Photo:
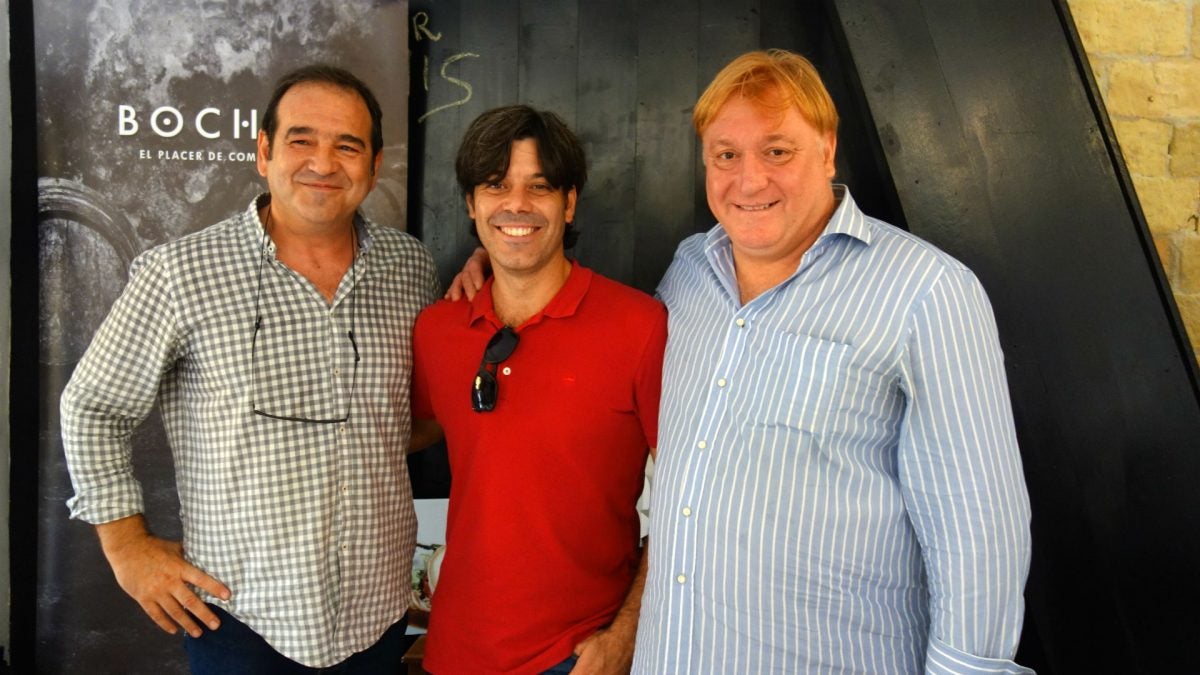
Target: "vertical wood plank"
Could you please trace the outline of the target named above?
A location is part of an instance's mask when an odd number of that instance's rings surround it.
[[[634,265],[634,285],[650,292],[655,288],[667,266],[679,241],[696,229],[695,196],[695,142],[690,123],[691,108],[696,98],[698,5],[694,0],[675,0],[663,1],[641,0],[638,4],[638,50],[636,186],[636,257]]]
[[[428,58],[421,82],[413,82],[412,91],[423,91],[425,110],[413,120],[414,148],[417,136],[422,150],[419,172],[421,201],[418,210],[412,212],[417,219],[421,236],[437,262],[443,283],[447,283],[478,243],[472,235],[463,199],[454,177],[453,161],[462,135],[469,123],[481,112],[495,106],[515,101],[517,97],[518,0],[463,0],[459,2],[413,3],[412,14],[422,10],[428,15],[426,36],[423,41],[413,43],[428,53],[412,55],[414,60]]]
[[[410,205],[410,220],[416,219],[415,229],[430,249],[445,279],[448,259],[454,256],[457,248],[457,235],[448,224],[453,223],[461,210],[449,196],[455,194],[452,170],[448,169],[449,144],[446,140],[457,123],[458,111],[452,104],[466,93],[462,88],[442,77],[441,68],[448,58],[461,51],[459,3],[413,2],[410,7],[413,32],[413,60],[420,79],[410,85],[410,90],[424,98],[424,109],[411,111],[410,120],[412,127],[410,142],[414,150],[421,149],[420,165],[412,161],[413,178],[420,180],[420,205]],[[460,68],[457,63],[447,65],[447,74],[457,78]]]
[[[759,48],[762,17],[762,2],[758,0],[699,0],[700,19],[698,28],[699,46],[697,57],[697,73],[695,98],[699,97],[720,69],[741,54]],[[706,229],[716,222],[707,204],[703,163],[702,148],[697,140],[697,151],[694,163],[695,168],[694,191],[695,229],[699,231]]]
[[[550,10],[545,3],[532,0],[520,0],[520,22],[518,66],[520,102],[539,108],[552,110],[573,127],[576,120],[576,82],[578,53],[576,45],[579,31],[577,1],[563,0]]]
[[[642,225],[635,220],[636,182],[635,162],[637,150],[637,25],[635,0],[617,0],[606,3],[582,2],[579,8],[578,80],[578,113],[575,128],[583,143],[589,159],[589,181],[578,207],[577,227],[581,234],[575,253],[582,263],[605,275],[627,284],[633,284],[636,249],[636,231]]]

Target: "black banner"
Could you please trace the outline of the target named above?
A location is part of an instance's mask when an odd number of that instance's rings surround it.
[[[346,0],[297,3],[178,1],[148,4],[131,0],[36,1],[34,7],[38,125],[38,228],[40,275],[40,412],[36,654],[37,672],[142,673],[187,672],[180,639],[165,636],[117,586],[89,525],[69,520],[64,502],[71,495],[58,424],[58,401],[70,373],[126,281],[129,264],[140,251],[205,227],[245,208],[266,186],[255,170],[255,136],[274,80],[295,67],[320,60],[347,68],[371,85],[384,110],[384,164],[377,187],[362,208],[378,223],[405,228],[408,111],[407,2]],[[151,419],[135,436],[134,465],[146,491],[147,517],[155,534],[176,539],[180,535],[171,457],[160,424]]]

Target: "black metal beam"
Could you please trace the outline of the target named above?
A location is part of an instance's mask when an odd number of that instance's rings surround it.
[[[1200,399],[1196,363],[1066,8],[1059,2],[1028,0],[994,3],[941,0],[832,0],[910,230],[962,259],[979,274],[994,303],[1005,352],[1033,512],[1034,554],[1027,594],[1028,618],[1023,651],[1042,672],[1199,672],[1200,655],[1184,647],[1200,630],[1200,585],[1193,581],[1200,559],[1200,494],[1193,485],[1200,471]]]

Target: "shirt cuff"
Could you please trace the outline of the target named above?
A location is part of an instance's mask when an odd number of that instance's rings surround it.
[[[1008,659],[991,658],[978,656],[967,653],[950,646],[930,634],[926,655],[925,674],[930,675],[964,675],[968,674],[989,675],[1033,675],[1035,671],[1020,665]]]
[[[96,491],[81,491],[66,502],[70,512],[70,517],[95,525],[106,523],[144,512],[144,501],[140,485],[131,478],[122,481],[101,494]]]
[[[645,539],[649,533],[649,520],[650,502],[652,487],[652,483],[655,469],[653,456],[648,455],[645,468],[643,490],[636,503],[636,508],[639,520],[640,538]]]

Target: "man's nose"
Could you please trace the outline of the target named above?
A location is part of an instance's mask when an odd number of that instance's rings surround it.
[[[337,164],[334,147],[319,145],[309,157],[309,165],[312,171],[322,175],[329,175],[336,171]]]
[[[762,159],[752,154],[747,154],[741,163],[740,172],[740,186],[743,193],[750,194],[762,189],[768,184],[768,173]]]
[[[508,195],[505,201],[504,208],[515,213],[526,213],[532,211],[532,202],[527,191],[523,189],[513,189]]]

